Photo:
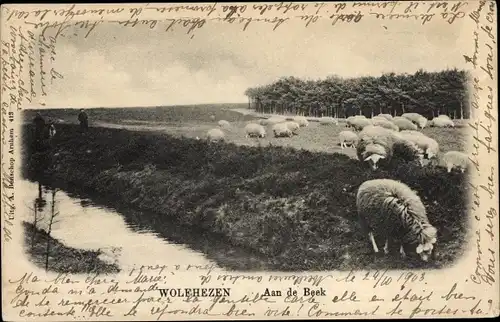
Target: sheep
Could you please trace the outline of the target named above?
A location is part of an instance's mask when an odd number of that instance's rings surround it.
[[[288,128],[294,135],[298,135],[298,131],[300,127],[301,126],[297,123],[293,121],[287,121],[285,123]]]
[[[207,134],[207,138],[211,141],[213,142],[220,141],[224,140],[224,132],[218,128],[214,128],[210,130],[209,130]]]
[[[354,115],[356,116],[351,116],[346,119],[346,127],[352,127],[352,122],[357,119],[365,119],[367,118],[363,115]]]
[[[306,127],[310,124],[309,123],[306,117],[302,116],[295,116],[293,119],[294,122],[298,123],[300,127]]]
[[[262,125],[254,123],[250,123],[245,126],[246,138],[253,137],[264,138],[266,134],[266,130],[265,129]]]
[[[293,135],[292,132],[285,123],[278,123],[274,125],[272,129],[275,137],[290,137]]]
[[[450,120],[452,119],[447,115],[445,114],[440,114],[442,115],[438,115],[437,118],[442,118]]]
[[[211,114],[210,116],[210,120],[213,121],[215,121],[216,118],[214,114]]]
[[[392,157],[392,150],[395,139],[390,130],[377,126],[370,125],[372,126],[367,126],[358,134],[357,155],[359,160],[363,162],[370,162],[372,167],[375,171],[378,167],[378,161],[383,160],[388,163]]]
[[[416,125],[409,120],[405,118],[401,117],[394,117],[391,122],[397,126],[398,126],[399,130],[415,130],[415,132],[418,128],[417,125]]]
[[[335,119],[331,117],[321,117],[319,121],[320,124],[323,125],[338,124],[338,121]]]
[[[372,118],[372,124],[376,126],[380,126],[385,128],[390,129],[394,131],[399,131],[399,127],[390,121],[382,117],[376,117]]]
[[[432,159],[436,157],[439,152],[439,145],[437,141],[431,138],[420,132],[416,131],[402,131],[400,134],[403,138],[413,143],[418,147],[419,151],[420,160],[420,164],[423,165],[423,159]]]
[[[453,121],[444,117],[439,117],[432,119],[430,122],[430,126],[433,127],[442,127],[440,128],[449,127],[455,127],[455,125]]]
[[[367,235],[375,253],[380,253],[376,240],[384,241],[384,253],[388,254],[393,246],[399,246],[399,251],[404,258],[407,252],[415,253],[426,263],[433,254],[433,248],[437,241],[437,229],[430,223],[426,213],[426,209],[417,193],[404,183],[390,179],[374,179],[362,183],[358,189],[356,203],[358,217],[363,233]]]
[[[394,156],[405,161],[412,161],[419,158],[419,152],[415,144],[407,140],[397,132],[378,126],[366,126],[360,133],[357,148],[357,155],[359,160],[363,162],[367,161],[371,163],[372,169],[376,170],[378,167],[378,162],[383,160],[382,165],[386,165],[389,164]],[[371,150],[367,152],[367,147],[371,144],[379,145],[380,147],[371,147]],[[382,146],[384,150],[382,153],[380,148]]]
[[[366,126],[373,125],[372,120],[370,120],[366,118],[354,118],[349,121],[349,125],[355,129],[355,130],[359,131],[363,130]]]
[[[452,172],[450,171],[455,168],[459,168],[463,174],[470,164],[470,161],[468,155],[462,152],[458,151],[447,151],[441,158],[440,162],[442,166],[446,167],[448,172]]]
[[[355,148],[358,141],[358,135],[355,133],[351,131],[342,131],[339,133],[339,137],[341,148],[343,149],[349,145]]]
[[[220,120],[218,123],[218,125],[222,128],[231,126],[230,125],[230,123],[228,121],[224,120]]]
[[[407,119],[419,126],[417,127],[423,128],[427,125],[428,121],[426,118],[418,113],[404,113],[402,116],[402,117]]]
[[[378,117],[382,117],[390,121],[393,117],[392,116],[391,114],[380,114],[376,116]]]

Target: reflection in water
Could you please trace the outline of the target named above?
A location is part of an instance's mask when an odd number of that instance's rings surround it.
[[[265,269],[266,265],[259,257],[241,249],[232,246],[210,235],[198,231],[188,230],[168,220],[160,214],[148,213],[129,209],[125,207],[119,211],[97,205],[89,200],[70,195],[61,190],[49,189],[51,207],[35,207],[38,220],[28,219],[30,212],[26,212],[26,221],[36,223],[36,226],[48,233],[54,238],[68,247],[86,250],[100,250],[103,254],[99,255],[99,259],[111,264],[115,263],[123,270],[138,264],[145,265],[161,264],[192,265],[208,265],[238,270],[248,270]],[[22,190],[31,201],[37,184],[27,181],[20,181],[23,186]],[[37,200],[42,198],[39,193]]]

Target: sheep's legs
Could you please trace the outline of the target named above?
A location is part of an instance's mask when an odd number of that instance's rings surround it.
[[[344,148],[345,143],[343,142],[341,142],[341,149],[345,149]]]
[[[379,250],[376,243],[372,232],[370,232],[369,231],[368,236],[372,244],[374,252],[377,253],[379,252]]]

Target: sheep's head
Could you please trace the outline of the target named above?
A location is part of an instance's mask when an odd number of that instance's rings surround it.
[[[378,164],[379,160],[384,159],[385,159],[385,156],[378,154],[372,154],[364,159],[364,161],[370,162],[371,166],[372,166],[373,170],[376,170],[378,168]]]
[[[419,244],[416,248],[416,252],[420,257],[423,261],[427,262],[432,254],[435,245],[437,241],[437,229],[430,225],[426,225],[423,229],[421,233],[423,242]]]

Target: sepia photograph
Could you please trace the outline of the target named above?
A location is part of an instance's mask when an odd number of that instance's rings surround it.
[[[194,267],[227,274],[326,274],[367,277],[375,271],[373,288],[392,282],[377,275],[382,272],[411,282],[452,269],[459,271],[466,258],[471,266],[467,284],[455,284],[444,298],[463,299],[466,295],[449,295],[458,287],[464,293],[470,283],[497,286],[496,249],[498,192],[497,165],[486,165],[497,159],[496,86],[485,82],[496,79],[496,48],[486,55],[496,21],[494,2],[375,1],[371,2],[196,4],[148,4],[100,5],[86,9],[84,5],[2,7],[2,28],[11,24],[10,31],[2,32],[2,98],[2,108],[11,105],[17,128],[2,133],[2,153],[8,161],[9,143],[16,154],[15,197],[10,198],[13,224],[2,221],[3,234],[22,247],[17,254],[38,277],[25,274],[12,278],[13,290],[46,273],[64,285],[62,276],[94,276],[90,286],[124,276],[136,283],[156,283],[134,303],[115,319],[138,319],[133,311],[146,295],[163,297],[171,286],[157,271],[158,279],[140,273],[160,267],[187,267],[185,276],[175,282],[180,288]],[[80,315],[78,302],[70,302],[78,284],[64,297],[54,299],[54,313],[44,315],[17,302],[37,292],[12,291],[17,304],[10,303],[13,318],[45,319],[50,318],[101,319],[105,314],[84,304]],[[456,312],[438,313],[420,308],[430,294],[415,295],[413,317],[468,314],[455,302]],[[498,298],[471,303],[471,315],[498,314]],[[328,313],[319,303],[314,303],[307,316],[299,312],[296,317],[370,316],[366,313]],[[489,202],[493,203],[481,225],[489,224],[479,236],[475,212]],[[158,314],[141,318],[176,319],[185,318],[180,312]],[[382,301],[371,316],[389,316],[380,307]],[[258,290],[269,296],[280,296],[264,286]],[[200,287],[197,273],[189,287]],[[22,84],[14,80],[14,72],[24,76]],[[3,192],[7,165],[2,161]],[[2,271],[9,261],[2,250]],[[490,266],[477,264],[491,255]],[[471,183],[478,177],[490,183]],[[490,26],[488,38],[481,29]],[[190,318],[207,318],[193,313]]]

